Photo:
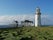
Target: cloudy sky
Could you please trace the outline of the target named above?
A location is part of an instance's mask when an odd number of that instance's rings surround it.
[[[42,16],[41,14],[41,18],[42,24],[46,24],[44,25],[48,24],[53,25],[53,7],[52,3],[53,5],[53,0],[0,0],[0,25],[9,24],[13,22],[15,20],[22,21],[26,19],[31,20],[35,21],[34,20],[35,12],[37,10],[35,10],[37,6],[39,6],[41,10]]]

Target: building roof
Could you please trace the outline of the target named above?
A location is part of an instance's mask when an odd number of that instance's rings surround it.
[[[21,21],[21,23],[33,23],[33,21],[25,20],[26,21]]]

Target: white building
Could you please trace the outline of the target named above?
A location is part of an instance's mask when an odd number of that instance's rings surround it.
[[[24,26],[34,26],[33,23],[33,21],[25,20],[26,21],[21,21],[21,25]]]
[[[40,8],[38,7],[36,8],[35,19],[35,27],[41,26],[41,15]]]

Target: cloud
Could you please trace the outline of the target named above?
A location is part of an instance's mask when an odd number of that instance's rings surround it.
[[[20,21],[18,22],[25,20],[26,19],[31,20],[35,19],[33,17],[33,15],[2,15],[4,16],[0,16],[0,25],[6,24],[10,24],[11,23],[15,20]]]
[[[0,16],[0,25],[9,24],[13,23],[14,21],[15,20],[20,21],[18,22],[28,19],[29,20],[36,21],[34,19],[34,15],[2,15],[4,16]],[[41,20],[42,24],[46,24],[45,25],[49,24],[53,24],[53,16],[49,15],[41,15]]]

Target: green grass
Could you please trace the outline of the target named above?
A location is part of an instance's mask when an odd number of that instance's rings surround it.
[[[18,28],[10,28],[0,29],[0,40],[53,40],[53,27],[22,27]]]

